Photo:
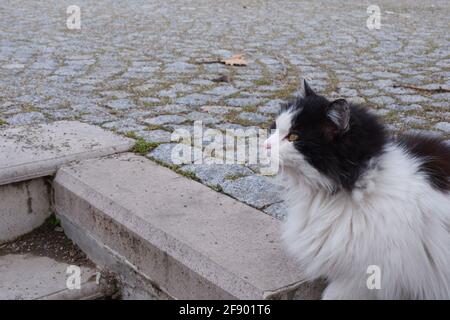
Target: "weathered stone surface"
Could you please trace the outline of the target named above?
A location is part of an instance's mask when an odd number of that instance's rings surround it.
[[[442,136],[441,132],[437,131],[422,129],[412,129],[405,131],[405,133],[410,134],[415,134],[428,136],[433,137],[440,137]]]
[[[126,151],[134,144],[133,140],[117,136],[100,128],[74,121],[60,121],[50,124],[10,127],[0,130],[0,185],[19,181],[23,181],[35,178],[53,174],[59,166],[67,162],[101,156]]]
[[[145,126],[137,124],[135,120],[131,119],[125,119],[123,120],[115,121],[102,124],[102,127],[108,129],[113,130],[117,132],[122,133],[132,132],[145,129]]]
[[[371,111],[377,115],[381,117],[389,114],[390,112],[390,110],[386,109],[372,109]]]
[[[51,187],[50,182],[43,178],[36,179],[5,185],[0,185],[0,244],[6,241],[12,240],[31,231],[42,224],[51,213]]]
[[[148,154],[147,157],[154,159],[167,165],[173,165],[174,163],[172,157],[172,150],[175,146],[177,144],[173,143],[169,143],[165,144],[162,144],[157,147]]]
[[[445,132],[446,133],[450,133],[450,123],[448,122],[440,122],[435,125],[435,128]]]
[[[181,170],[184,172],[192,173],[203,183],[210,186],[215,187],[219,187],[224,181],[237,179],[237,178],[253,174],[253,171],[243,166],[235,164],[191,164],[191,165],[182,166]]]
[[[165,70],[165,72],[171,73],[169,72],[178,73],[186,73],[194,71],[196,68],[196,66],[188,63],[182,62],[173,62],[175,63],[168,64]]]
[[[112,91],[104,91],[100,94],[102,94],[102,96],[119,99],[122,99],[126,98],[130,96],[130,93],[124,91],[114,90]],[[121,101],[129,101],[125,99]],[[117,100],[119,101],[121,100]]]
[[[269,206],[267,208],[263,209],[264,212],[275,218],[280,220],[284,220],[286,218],[287,214],[287,210],[285,205],[283,202],[279,202]]]
[[[261,114],[248,112],[244,112],[239,114],[238,118],[244,120],[255,123],[260,123],[268,121],[270,118]]]
[[[374,97],[369,100],[369,101],[382,106],[390,105],[394,103],[395,101],[394,99],[388,96],[377,96],[379,97]]]
[[[134,107],[134,105],[130,100],[126,99],[116,99],[118,100],[113,100],[109,102],[105,103],[106,107],[117,110],[126,110]]]
[[[428,123],[425,119],[413,116],[405,116],[401,118],[401,119],[404,124],[410,125],[414,125],[418,126],[425,125]]]
[[[163,143],[170,142],[171,140],[171,133],[167,131],[163,130],[143,130],[135,133],[140,137],[141,137],[146,141],[152,143]]]
[[[36,123],[40,123],[45,121],[45,118],[42,113],[36,112],[29,112],[27,113],[20,113],[7,118],[7,120],[8,124],[13,125],[23,125]]]
[[[183,122],[186,121],[186,118],[182,116],[176,115],[163,115],[144,120],[145,123],[152,125],[156,125],[173,124],[178,124]]]
[[[423,102],[428,100],[428,99],[422,96],[418,95],[401,95],[397,97],[399,100],[405,103],[418,103]]]
[[[210,104],[225,104],[228,99],[238,107],[259,107],[258,112],[275,114],[276,109],[268,106],[272,101],[285,100],[297,91],[301,76],[309,78],[315,90],[331,96],[333,92],[354,101],[370,101],[373,97],[381,105],[421,103],[424,107],[439,110],[448,108],[449,93],[439,92],[438,88],[449,88],[449,74],[445,33],[448,9],[442,1],[431,0],[432,10],[419,10],[419,0],[402,0],[396,4],[398,11],[409,11],[408,17],[397,19],[394,13],[385,15],[386,23],[375,35],[371,30],[361,30],[360,8],[353,0],[345,4],[329,0],[321,7],[311,4],[294,3],[268,4],[257,13],[262,19],[253,19],[253,10],[243,10],[237,15],[232,7],[217,12],[209,2],[196,6],[194,11],[170,2],[156,1],[143,7],[140,1],[130,0],[127,6],[111,7],[103,0],[90,7],[92,12],[102,12],[95,21],[90,21],[89,26],[92,30],[102,30],[110,22],[108,17],[119,15],[127,30],[113,24],[106,32],[83,33],[82,37],[70,37],[61,29],[53,28],[53,22],[65,8],[63,4],[42,4],[37,8],[30,4],[32,0],[20,0],[23,5],[15,6],[10,2],[2,2],[0,10],[12,13],[0,22],[3,42],[0,57],[1,80],[0,85],[3,100],[14,103],[14,108],[0,109],[0,119],[4,120],[17,114],[40,113],[11,119],[15,123],[27,123],[42,122],[71,117],[95,124],[110,122],[114,119],[101,120],[105,113],[88,111],[88,103],[99,103],[108,112],[121,119],[127,118],[127,111],[182,102],[191,107],[200,107]],[[244,47],[248,66],[240,68],[210,62],[239,53]],[[70,108],[76,102],[84,106],[70,114],[49,112],[50,107]],[[269,24],[263,23],[267,17],[279,28],[276,33],[270,31]],[[423,92],[403,86],[412,85],[437,92]],[[316,17],[312,23],[306,25],[297,23],[312,16]],[[336,20],[322,14],[323,10],[334,13]],[[297,15],[288,15],[278,10],[280,6]],[[192,21],[203,21],[201,25],[192,26]],[[140,13],[142,19],[135,20],[136,11]],[[184,16],[175,23],[171,17]],[[153,21],[143,25],[138,21]],[[23,29],[29,25],[41,27]],[[299,33],[307,36],[294,38]],[[224,119],[220,124],[234,120]]]
[[[281,110],[281,105],[286,102],[279,100],[272,100],[264,106],[258,107],[258,112],[264,113],[275,114],[275,115],[279,113]]]
[[[244,177],[233,180],[227,180],[221,184],[222,189],[224,192],[241,201],[257,208],[262,208],[282,200],[280,195],[281,191],[280,187],[271,182],[269,178],[257,175],[252,175],[250,176]],[[248,192],[248,190],[252,190],[252,192]]]
[[[7,64],[2,66],[2,68],[7,69],[11,69],[9,70],[16,69],[22,69],[26,66],[23,64],[19,64],[15,63],[17,64]]]
[[[160,103],[160,99],[153,97],[142,97],[144,98],[140,98],[140,101],[145,104],[155,104]]]
[[[117,117],[116,117],[112,115],[103,113],[98,113],[100,114],[90,114],[82,115],[80,119],[81,121],[97,125],[102,124],[107,122],[111,122],[117,120]]]
[[[223,106],[204,106],[200,108],[202,110],[209,113],[214,114],[227,114],[230,112],[236,112],[240,111],[240,108],[235,107]]]
[[[164,105],[160,106],[157,106],[152,108],[155,112],[163,114],[167,114],[182,113],[187,112],[191,110],[192,109],[188,107],[183,105]]]
[[[279,221],[198,183],[178,175],[172,171],[157,165],[145,158],[129,154],[123,155],[88,161],[59,170],[55,182],[55,207],[62,220],[83,229],[91,237],[125,259],[140,274],[144,275],[170,296],[179,299],[260,299],[287,298],[296,294],[298,298],[317,298],[319,292],[308,284],[303,284],[302,274],[297,265],[282,249],[279,237]],[[92,259],[97,263],[96,256],[92,254]]]
[[[103,288],[95,283],[92,279],[97,273],[96,269],[85,266],[80,266],[81,274],[81,285],[80,289],[70,290],[67,287],[67,272],[69,264],[63,262],[59,262],[47,257],[39,256],[35,256],[31,254],[11,254],[0,257],[0,300],[52,300],[69,299],[73,300],[82,299],[92,299],[104,297]]]
[[[227,96],[235,94],[239,90],[231,86],[219,86],[221,87],[216,87],[210,90],[205,92],[205,93],[215,95],[223,96]]]
[[[192,121],[202,121],[203,124],[212,124],[219,123],[221,118],[220,116],[213,116],[209,115],[211,114],[194,111],[186,115],[186,118]]]
[[[401,105],[393,104],[391,105],[386,105],[385,107],[398,112],[399,111],[419,111],[423,110],[422,106],[416,104],[406,105]]]
[[[220,100],[220,98],[216,96],[203,94],[193,93],[177,99],[176,103],[194,106],[199,106],[216,102]]]
[[[244,107],[250,106],[254,106],[259,104],[263,102],[263,100],[259,98],[251,97],[247,98],[233,98],[226,100],[227,104],[231,106]]]

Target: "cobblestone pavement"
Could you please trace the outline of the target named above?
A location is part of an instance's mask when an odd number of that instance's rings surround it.
[[[24,124],[67,119],[76,119],[126,134],[132,132],[157,146],[149,155],[162,163],[170,164],[170,131],[182,127],[189,128],[194,120],[200,119],[210,128],[265,126],[278,110],[279,104],[297,90],[300,77],[307,77],[315,90],[331,97],[339,96],[366,103],[385,119],[393,131],[417,131],[450,137],[450,92],[432,91],[440,87],[448,90],[450,86],[450,4],[445,1],[316,1],[160,1],[131,0],[127,1],[59,1],[1,0],[0,5],[0,124]],[[283,209],[271,179],[254,174],[255,168],[238,165],[215,166],[193,165],[179,169],[203,182],[277,217],[282,217]],[[81,30],[67,30],[66,25],[66,7],[73,4],[81,7]],[[370,30],[366,27],[367,7],[373,3],[381,7],[381,30]],[[215,63],[207,64],[199,63],[227,57],[244,52],[248,63],[247,67],[231,67]],[[230,82],[213,82],[224,75]],[[417,90],[403,86],[417,86],[428,90]]]

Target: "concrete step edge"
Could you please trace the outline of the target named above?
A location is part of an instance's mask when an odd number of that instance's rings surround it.
[[[132,263],[123,256],[97,239],[84,228],[79,227],[71,221],[70,218],[64,215],[58,215],[65,232],[68,237],[74,241],[91,260],[96,261],[97,265],[103,269],[113,273],[116,277],[122,299],[154,299],[167,300],[174,299],[167,291],[156,284],[144,274]]]
[[[220,261],[204,252],[200,252],[177,236],[172,234],[173,230],[162,230],[157,227],[159,216],[147,221],[139,216],[140,212],[134,212],[120,203],[128,195],[113,190],[111,194],[102,194],[101,189],[103,185],[94,186],[97,182],[88,178],[94,174],[99,175],[95,178],[100,180],[102,176],[110,178],[109,184],[120,184],[119,189],[133,188],[132,184],[124,186],[125,181],[113,176],[126,165],[125,170],[134,170],[135,166],[128,162],[136,161],[137,171],[142,167],[151,172],[167,170],[159,174],[176,184],[183,181],[184,187],[197,189],[203,198],[208,192],[210,199],[222,199],[230,207],[230,198],[195,182],[159,166],[145,158],[127,154],[117,156],[85,161],[75,166],[65,166],[59,170],[55,179],[55,209],[59,215],[66,218],[79,228],[84,230],[99,242],[115,251],[131,263],[133,267],[175,298],[257,299],[302,298],[318,298],[321,289],[314,284],[305,283],[300,276],[289,275],[281,274],[279,285],[273,286],[276,281],[272,281],[271,287],[267,287],[264,280],[251,280],[242,276],[245,272],[238,274]],[[243,210],[243,218],[248,219],[247,213],[252,216],[249,222],[259,221],[272,228],[280,222],[271,220],[262,213],[232,199],[232,210]],[[180,284],[160,274],[168,271],[171,277],[176,278],[183,275],[193,281],[183,284],[187,287],[186,292],[180,291]],[[284,257],[280,267],[289,273],[297,268]],[[167,270],[158,270],[157,262],[165,261]],[[111,173],[103,166],[118,165],[117,161],[122,161]],[[275,249],[276,245],[270,244],[265,251]],[[98,168],[90,174],[85,173],[97,166]],[[149,189],[156,186],[148,181]],[[146,256],[154,256],[154,260],[148,260]],[[199,288],[195,288],[194,282],[199,284]],[[114,237],[120,234],[120,240]],[[89,257],[96,263],[95,257]],[[274,256],[281,257],[281,252]],[[132,249],[141,253],[137,255]],[[273,266],[267,269],[274,271]],[[101,228],[108,228],[107,232]],[[277,276],[271,275],[273,280]],[[260,266],[264,269],[268,266]],[[246,257],[243,262],[248,261]]]
[[[57,121],[52,123],[18,126],[8,126],[0,128],[0,209],[0,244],[14,239],[32,230],[42,224],[51,212],[51,180],[58,168],[65,164],[87,159],[100,157],[127,151],[133,146],[135,140],[120,136],[99,127],[76,121]]]
[[[94,158],[127,151],[133,146],[135,140],[120,136],[99,127],[76,121],[68,121],[64,120],[46,124],[15,126],[6,126],[0,130],[0,186],[47,176],[54,174],[58,168],[64,164],[74,161]]]
[[[89,204],[89,206],[97,210],[96,215],[98,220],[102,218],[111,219],[102,212],[111,210],[112,201],[103,195],[99,195],[92,189],[87,186],[80,186],[71,175],[67,175],[62,169],[58,174],[55,186],[59,191],[62,186],[58,182],[63,179],[67,181],[66,188],[70,190],[71,193],[81,201]],[[180,262],[172,248],[166,246],[165,243],[159,241],[157,238],[164,237],[164,232],[153,228],[154,234],[159,234],[161,237],[155,236],[156,242],[151,244],[155,246],[160,250],[180,263],[185,267],[195,272],[200,272],[199,267],[195,265],[196,260],[192,259],[190,264],[184,261]],[[63,217],[62,220],[67,219],[71,215],[65,213],[64,208],[58,205],[58,201],[56,201],[54,207],[59,216]],[[209,269],[215,269],[216,272],[228,272],[224,270],[220,270],[221,266],[217,264],[213,261],[209,261]],[[136,241],[146,241],[141,238],[132,230],[126,229],[130,236],[135,237]],[[258,296],[258,289],[249,284],[247,289],[252,292],[254,292],[254,297]],[[123,209],[122,217],[128,216],[133,213],[123,208],[120,209]],[[120,229],[125,227],[119,220],[114,221]],[[70,221],[75,225],[80,225],[82,221]],[[99,263],[95,256],[89,256],[94,262]],[[130,262],[129,263],[138,271],[139,267]],[[103,243],[104,248],[110,248],[107,243]],[[127,256],[123,252],[118,255],[125,257]],[[100,242],[106,240],[95,239]],[[233,277],[233,275],[229,273],[228,277]],[[212,279],[204,279],[209,282]],[[79,245],[81,248],[81,244],[74,241]],[[144,277],[148,277],[144,272]],[[159,283],[158,287],[163,287]],[[89,254],[88,249],[85,253]],[[67,185],[67,184],[71,183],[70,187]],[[87,229],[87,234],[89,233],[89,229]],[[94,239],[97,237],[91,235]],[[163,289],[164,293],[168,291]],[[95,201],[96,205],[92,205]],[[219,279],[213,279],[217,281]]]

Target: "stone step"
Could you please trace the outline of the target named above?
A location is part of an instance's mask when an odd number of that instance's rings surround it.
[[[11,240],[32,230],[42,224],[49,215],[51,210],[51,182],[48,176],[53,175],[60,166],[71,161],[81,160],[113,154],[119,152],[127,151],[134,143],[132,139],[124,138],[97,127],[75,121],[60,121],[49,124],[10,127],[0,130],[0,243]]]
[[[76,121],[59,121],[48,124],[42,124],[12,127],[7,127],[0,131],[0,185],[29,180],[54,174],[59,166],[68,162],[98,157],[126,151],[134,144],[133,140],[116,135],[101,128]]]
[[[182,176],[147,159],[133,154],[126,153],[62,167],[54,180],[55,208],[67,235],[97,264],[121,275],[125,286],[130,286],[128,298],[136,298],[135,292],[139,292],[140,297],[166,299],[314,299],[320,296],[320,284],[305,282],[297,265],[285,253],[279,241],[280,222],[261,212],[199,183]]]
[[[61,262],[45,256],[38,256],[31,254],[9,254],[0,257],[0,300],[85,300],[100,299],[108,296],[113,293],[112,288],[108,286],[98,273],[100,271],[95,268],[88,266],[80,266],[77,271],[67,263]],[[77,286],[77,281],[74,277],[78,276],[78,271],[80,277],[79,286]]]

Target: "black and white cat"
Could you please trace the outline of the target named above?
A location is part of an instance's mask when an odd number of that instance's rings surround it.
[[[450,299],[450,147],[437,139],[417,136],[404,136],[396,139],[389,137],[375,116],[363,108],[341,99],[331,101],[313,92],[305,81],[303,88],[303,94],[284,108],[275,123],[277,131],[266,142],[267,149],[278,143],[282,176],[285,180],[288,215],[284,223],[283,238],[291,254],[295,256],[308,279],[325,278],[329,283],[323,294],[323,299]],[[377,266],[381,272],[381,285],[379,289],[369,289],[367,283],[369,266]]]

